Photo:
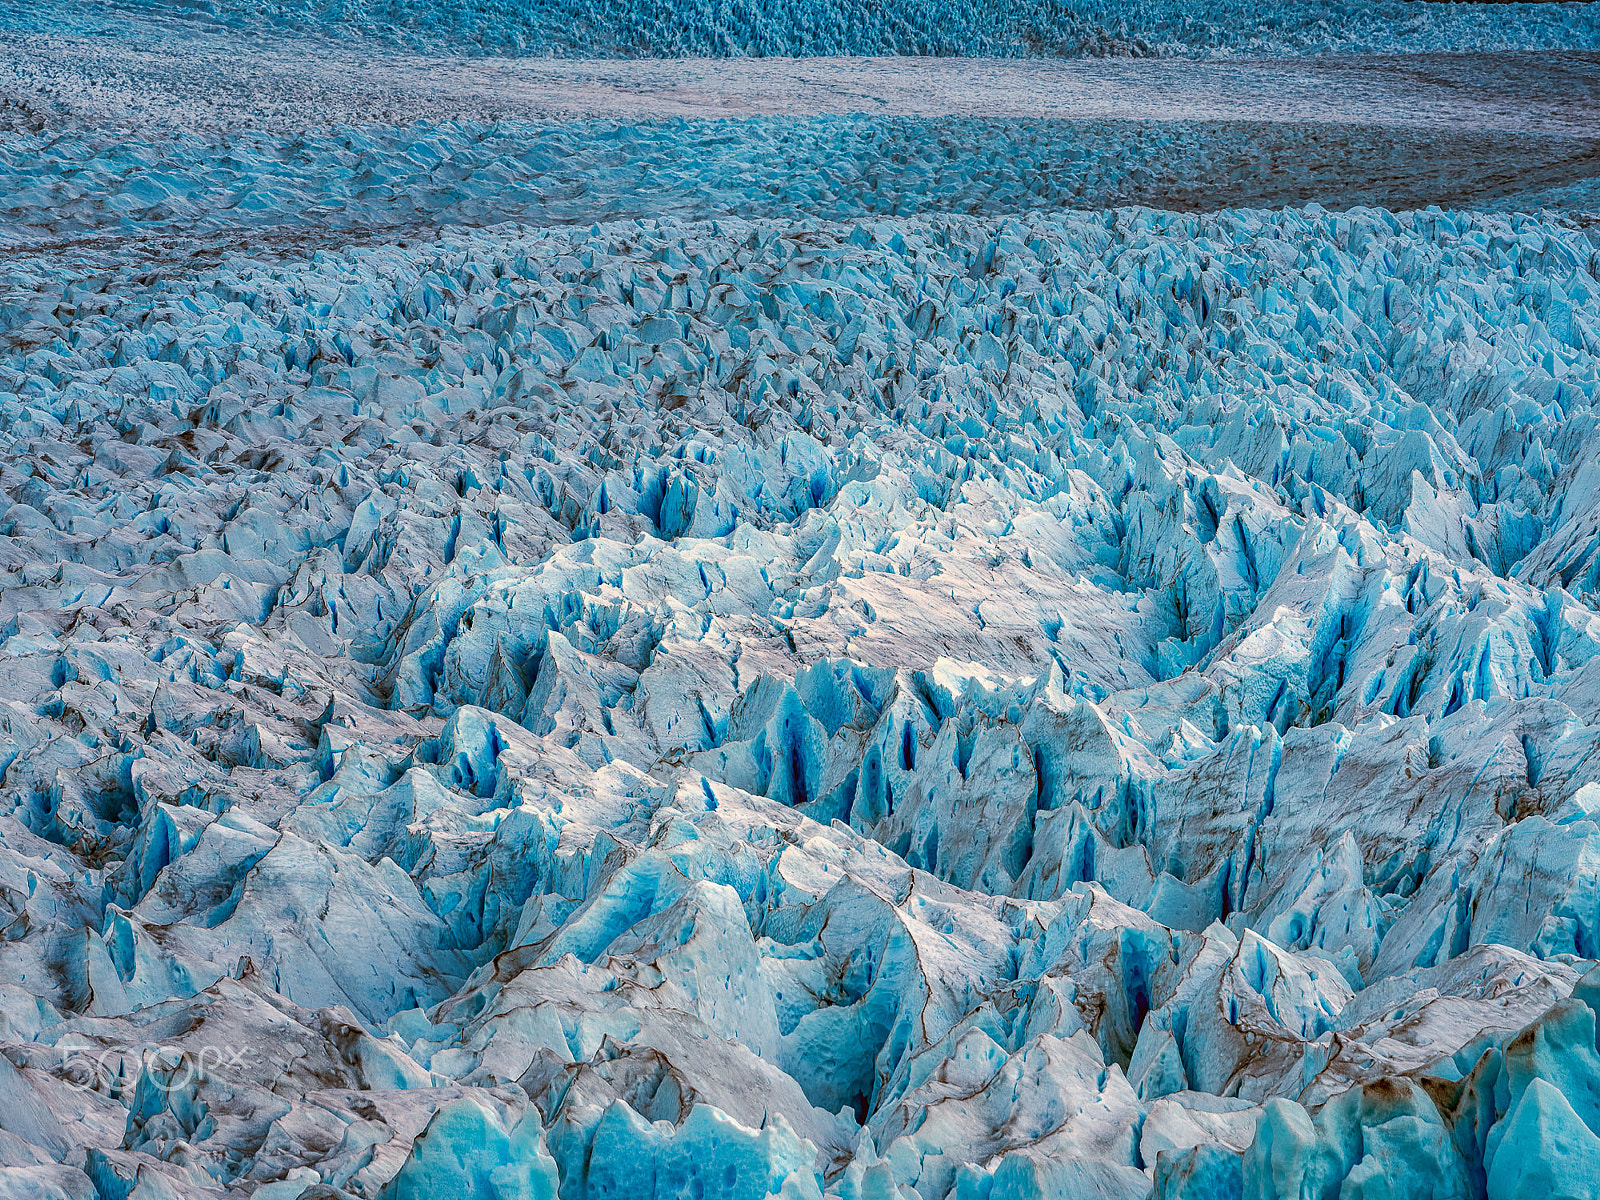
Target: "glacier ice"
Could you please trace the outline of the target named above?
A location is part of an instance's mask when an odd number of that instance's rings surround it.
[[[184,6],[133,0],[111,9],[42,0],[17,6],[11,24],[22,29],[87,26],[95,32],[177,16],[202,29],[240,30],[253,37],[284,28],[329,38],[376,37],[406,47],[514,56],[606,57],[787,57],[889,55],[1038,57],[1265,56],[1490,51],[1593,47],[1600,29],[1590,4],[1540,2],[1420,4],[1396,0],[1229,0],[1225,3],[1186,0],[1078,0],[1070,5],[1031,0],[899,0],[884,5],[852,0],[725,0],[630,0],[620,3],[591,0],[344,0],[336,5],[302,0],[211,0]]]
[[[1600,894],[1600,506],[1600,264],[1590,232],[1555,218],[1309,209],[766,221],[661,219],[483,232],[178,271],[17,256],[0,268],[1,659],[0,1193],[80,1197],[404,1198],[954,1200],[1592,1196],[1600,1192]]]
[[[1448,162],[1455,206],[1522,210],[1600,207],[1591,143],[1528,129],[1461,132],[1419,118],[1404,126],[1205,120],[1149,122],[1075,119],[938,118],[827,114],[734,120],[430,121],[392,127],[353,122],[330,130],[196,132],[155,126],[138,131],[53,121],[0,142],[0,244],[19,255],[105,248],[169,259],[175,243],[215,261],[218,234],[271,255],[360,238],[432,237],[440,225],[479,227],[515,220],[544,225],[646,218],[856,219],[950,212],[971,215],[1135,205],[1184,210],[1295,204],[1418,206],[1438,199],[1437,162]]]

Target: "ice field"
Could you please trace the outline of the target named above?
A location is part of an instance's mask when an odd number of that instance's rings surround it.
[[[1600,113],[1600,61],[1584,52],[1589,6],[1376,6],[1350,18],[1406,50],[1407,22],[1562,53],[1147,63],[847,60],[784,64],[448,57],[437,42],[554,10],[443,7],[415,38],[416,8],[246,11],[223,3],[186,15],[123,6],[9,11],[0,87],[0,1197],[105,1200],[1502,1200],[1600,1197]],[[1288,9],[1273,52],[1305,48]]]

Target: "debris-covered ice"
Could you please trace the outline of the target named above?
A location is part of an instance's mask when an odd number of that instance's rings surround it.
[[[0,1192],[80,1198],[699,1200],[1593,1196],[1600,1192],[1600,884],[1600,285],[1591,235],[1550,218],[1292,210],[887,217],[839,223],[656,220],[478,233],[171,273],[148,263],[87,272],[15,257],[1,268],[0,816]]]

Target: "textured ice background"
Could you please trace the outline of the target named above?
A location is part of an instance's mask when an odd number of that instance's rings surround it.
[[[1495,1200],[1600,1197],[1600,255],[1594,230],[1596,70],[1583,6],[1319,8],[1337,44],[1565,44],[1569,53],[1301,62],[532,62],[438,54],[456,22],[494,51],[537,16],[563,53],[675,48],[739,16],[733,7],[596,24],[591,9],[214,9],[187,14],[88,5],[5,10],[0,88],[0,1196],[114,1200],[1266,1200]],[[860,32],[1010,52],[1015,10],[909,8]],[[1187,49],[1244,49],[1235,10],[1119,9],[1098,49],[1177,27]],[[758,30],[790,49],[839,48],[825,11],[771,6]],[[1308,49],[1308,9],[1247,13],[1274,51]]]

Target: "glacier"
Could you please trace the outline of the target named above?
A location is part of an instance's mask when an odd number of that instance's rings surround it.
[[[1590,1197],[1600,1194],[1600,436],[1600,262],[1592,226],[1562,215],[1310,206],[1290,210],[757,214],[672,212],[585,223],[467,229],[185,264],[43,246],[0,263],[0,812],[0,1195],[128,1199],[923,1200]]]

